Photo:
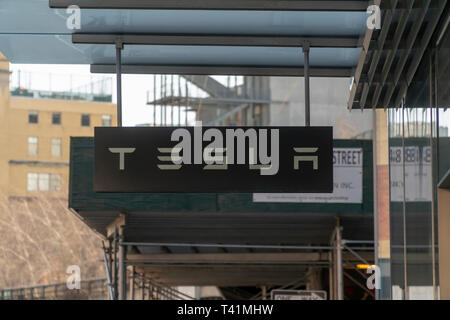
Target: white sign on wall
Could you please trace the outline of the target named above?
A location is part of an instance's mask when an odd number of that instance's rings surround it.
[[[415,146],[405,146],[405,157],[403,154],[403,147],[390,147],[390,184],[391,188],[390,197],[392,202],[402,202],[404,196],[406,202],[422,202],[431,201],[432,194],[431,191],[431,148],[428,146],[423,147]],[[405,190],[403,190],[403,182],[405,179]],[[403,160],[404,162],[404,178],[403,175]]]
[[[291,203],[362,203],[362,189],[363,167],[363,152],[362,148],[333,148],[333,193],[253,193],[253,202],[268,202]]]

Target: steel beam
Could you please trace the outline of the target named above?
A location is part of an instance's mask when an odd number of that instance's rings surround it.
[[[194,65],[122,65],[122,74],[169,74],[192,75],[232,75],[255,76],[273,76],[296,77],[300,77],[304,76],[304,69],[297,67],[283,67],[275,66],[271,67],[249,66],[216,66]],[[310,68],[310,77],[351,77],[353,73],[353,68]],[[115,73],[115,66],[104,64],[92,64],[90,69],[91,73]]]
[[[431,17],[430,21],[427,25],[426,29],[420,41],[420,45],[418,50],[415,50],[415,53],[407,71],[406,76],[406,85],[401,86],[396,98],[394,102],[394,107],[400,106],[401,100],[406,92],[407,88],[411,83],[418,68],[426,49],[427,48],[436,27],[437,27],[440,17],[442,13],[445,8],[447,1],[445,0],[434,1],[434,5],[438,4],[438,8],[434,9],[435,11]]]
[[[369,53],[370,46],[374,32],[374,29],[367,28],[366,32],[363,39],[363,48],[359,58],[357,66],[354,73],[354,77],[352,86],[350,92],[348,103],[348,109],[352,109],[353,105],[360,82],[360,80],[364,67],[366,64],[367,57]],[[374,5],[380,6],[382,0],[373,0]]]
[[[226,264],[242,265],[253,264],[251,265],[260,264],[286,264],[290,265],[295,264],[305,264],[319,262],[328,264],[328,252],[304,252],[300,253],[254,253],[250,254],[246,253],[216,253],[194,254],[127,254],[127,263],[134,265],[162,265],[181,264],[192,265],[196,264],[200,265],[211,264],[215,265]]]
[[[231,104],[242,104],[246,103],[263,104],[268,104],[273,103],[282,104],[284,101],[280,101],[257,99],[231,98],[204,98],[190,97],[189,102],[192,106],[197,104],[202,106],[227,107]],[[176,96],[174,97],[167,97],[167,101],[164,103],[173,105],[182,104],[187,104],[187,99],[182,96]],[[158,100],[148,101],[146,105],[152,105],[154,104],[159,105],[163,103],[163,100],[159,99]]]
[[[208,35],[193,35],[189,34],[183,35],[178,34],[174,35],[168,34],[126,34],[122,35],[116,34],[72,34],[72,42],[80,44],[114,44],[118,41],[130,45],[169,45],[192,46],[232,46],[255,47],[301,47],[306,40],[311,47],[330,48],[355,48],[361,46],[361,42],[358,37],[306,37],[284,36],[277,37],[263,36]]]
[[[123,246],[155,246],[159,247],[163,246],[180,247],[193,247],[216,248],[243,248],[266,249],[273,249],[296,250],[331,250],[335,247],[329,246],[300,245],[265,245],[243,244],[230,244],[200,243],[170,243],[138,242],[121,242],[120,245]]]
[[[396,66],[395,71],[392,75],[393,75],[394,79],[393,84],[389,85],[386,93],[384,97],[383,105],[384,109],[388,107],[398,82],[403,74],[404,68],[406,64],[414,44],[421,28],[430,4],[431,0],[424,0],[423,9],[419,11],[417,16],[415,18],[412,26],[408,34],[407,42],[408,46],[402,53]]]
[[[366,11],[369,4],[369,0],[225,0],[129,0],[110,0],[106,1],[100,0],[49,0],[49,4],[50,8],[66,8],[72,5],[76,5],[83,9],[136,9],[159,10],[247,10],[270,11]]]
[[[373,54],[368,72],[368,81],[363,83],[363,88],[360,100],[360,108],[362,109],[366,106],[367,96],[372,85],[375,77],[375,73],[379,63],[391,24],[394,15],[394,11],[397,4],[398,0],[395,0],[391,3],[392,7],[388,10],[387,10],[383,18],[382,27],[380,34],[376,42],[376,48]]]
[[[401,42],[403,34],[405,30],[412,8],[414,4],[413,0],[409,3],[409,7],[402,11],[398,22],[396,28],[394,35],[394,39],[392,42],[392,47],[389,51],[382,68],[381,75],[381,80],[377,84],[374,93],[372,97],[371,104],[372,108],[376,108],[383,88],[386,83],[388,76],[390,70],[395,58],[396,54]]]

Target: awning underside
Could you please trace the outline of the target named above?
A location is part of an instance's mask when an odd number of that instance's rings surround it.
[[[432,42],[436,42],[435,32],[438,26],[448,20],[447,0],[413,0],[405,1],[395,0],[390,2],[390,6],[382,12],[381,30],[367,30],[366,37],[369,41],[363,45],[366,49],[362,51],[358,64],[349,100],[349,108],[391,108],[399,106],[418,69],[426,50]],[[386,4],[390,1],[381,1]]]
[[[70,1],[70,4],[94,6],[98,9],[81,9],[81,29],[67,29],[68,14],[65,9],[49,8],[49,0],[4,0],[0,9],[2,16],[0,20],[0,49],[12,63],[41,63],[115,65],[115,42],[105,44],[103,37],[137,35],[143,38],[150,36],[143,44],[129,44],[125,38],[122,56],[123,72],[127,73],[127,65],[159,66],[158,73],[166,71],[177,72],[173,69],[165,69],[160,67],[199,67],[199,73],[210,71],[221,74],[240,73],[251,74],[254,67],[257,73],[285,75],[270,68],[284,68],[290,70],[292,75],[301,74],[304,59],[301,47],[305,39],[311,43],[310,63],[312,68],[338,69],[338,76],[349,76],[356,65],[361,52],[360,38],[365,33],[367,1],[242,1],[238,4],[243,8],[270,8],[266,10],[159,10],[103,9],[97,7],[105,5],[105,1]],[[112,6],[119,4],[130,7],[138,3],[151,5],[162,1],[107,1]],[[214,9],[222,6],[218,1],[191,1],[193,7],[202,8],[200,4],[206,4]],[[167,1],[158,7],[182,5],[185,1]],[[82,35],[81,42],[72,40],[72,34]],[[64,7],[64,1],[50,1],[55,6]],[[101,37],[96,39],[82,38],[87,35]],[[228,71],[226,67],[238,67]],[[272,3],[279,3],[274,9]],[[213,66],[226,68],[212,69]],[[297,11],[304,8],[309,11]]]

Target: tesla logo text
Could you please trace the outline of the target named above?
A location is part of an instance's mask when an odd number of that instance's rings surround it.
[[[228,166],[234,164],[243,165],[248,164],[250,170],[260,170],[260,175],[277,175],[279,168],[279,129],[258,129],[250,128],[245,130],[241,128],[225,130],[225,137],[219,129],[213,128],[208,129],[203,132],[201,122],[197,122],[194,128],[194,133],[193,138],[190,132],[184,128],[175,129],[171,135],[171,141],[178,142],[173,148],[162,147],[157,149],[160,154],[157,159],[164,163],[158,164],[158,168],[162,170],[179,170],[183,165],[198,164],[205,164],[203,170],[226,170]],[[209,143],[203,150],[203,142],[209,142]],[[270,153],[268,152],[269,140],[270,138]],[[248,158],[246,156],[248,149]]]
[[[108,148],[108,150],[112,153],[119,153],[119,170],[123,171],[124,169],[125,171],[125,154],[129,153],[133,153],[135,150],[135,148]]]

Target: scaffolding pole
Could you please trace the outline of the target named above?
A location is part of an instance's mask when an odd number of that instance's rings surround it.
[[[126,280],[126,265],[125,260],[126,250],[126,246],[120,245],[119,248],[119,276],[118,280],[119,290],[119,300],[126,300],[126,289],[127,285]],[[120,227],[119,241],[123,241],[123,226]]]
[[[106,247],[105,246],[104,241],[102,241],[102,247],[104,256],[104,260],[107,277],[108,285],[108,289],[110,300],[114,300],[113,286],[111,278],[111,274],[110,269],[108,264],[107,251]]]
[[[343,274],[342,251],[342,228],[339,224],[339,220],[338,220],[336,228],[335,237],[335,250],[336,252],[335,257],[336,257],[335,261],[336,275],[336,299],[339,300],[344,300],[344,291]]]

